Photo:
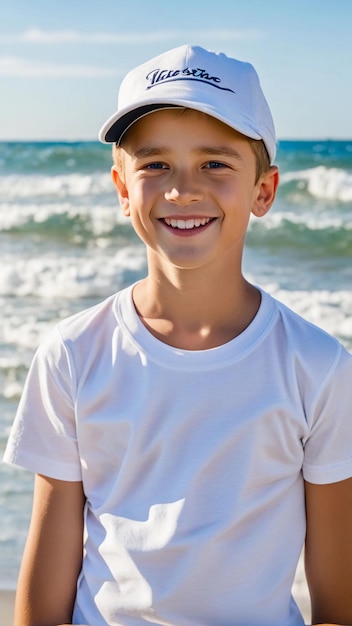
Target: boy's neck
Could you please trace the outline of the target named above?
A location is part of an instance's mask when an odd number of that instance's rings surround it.
[[[260,292],[240,275],[237,279],[226,274],[215,282],[204,276],[204,271],[198,278],[195,271],[175,273],[171,280],[163,276],[150,275],[136,286],[133,293],[134,304],[141,321],[154,336],[165,343],[185,350],[201,350],[214,348],[231,340],[243,332],[255,317],[260,305]]]

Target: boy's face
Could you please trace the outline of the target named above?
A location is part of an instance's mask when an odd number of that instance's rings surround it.
[[[119,174],[113,166],[113,178],[118,190],[121,206],[126,216],[130,216],[135,230],[148,247],[149,263],[170,263],[175,267],[187,269],[203,267],[210,263],[219,263],[226,266],[230,262],[241,261],[244,240],[251,211],[258,216],[264,215],[270,207],[274,198],[277,182],[277,171],[274,167],[255,184],[256,163],[254,154],[246,138],[210,116],[195,111],[182,109],[157,111],[137,121],[126,134],[122,143],[123,174]]]

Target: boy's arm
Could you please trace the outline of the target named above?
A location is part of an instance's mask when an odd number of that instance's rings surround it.
[[[54,626],[58,624],[71,623],[77,580],[81,568],[83,549],[83,513],[85,500],[81,483],[61,481],[37,475],[35,483],[32,518],[21,567],[16,596],[14,626]]]
[[[305,483],[306,498],[307,528],[305,555],[306,576],[311,595],[313,624],[330,623],[352,625],[352,478],[337,483],[320,485]]]

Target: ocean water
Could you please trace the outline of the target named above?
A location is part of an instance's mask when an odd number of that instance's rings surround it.
[[[146,267],[144,248],[119,209],[109,173],[111,161],[110,148],[93,142],[74,143],[0,143],[0,456],[3,451],[32,356],[41,339],[58,320],[99,301],[115,291],[145,275]],[[352,141],[280,141],[277,162],[281,171],[281,184],[275,205],[265,218],[250,220],[243,269],[250,280],[260,285],[304,316],[340,339],[347,348],[352,350]],[[33,479],[27,472],[2,465],[0,469],[0,587],[15,587],[21,555],[29,521]]]

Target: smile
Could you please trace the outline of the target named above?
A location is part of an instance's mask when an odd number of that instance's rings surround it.
[[[180,219],[164,218],[163,220],[165,224],[175,229],[186,230],[190,230],[195,228],[199,228],[205,226],[211,222],[215,218],[192,218],[184,220]]]

